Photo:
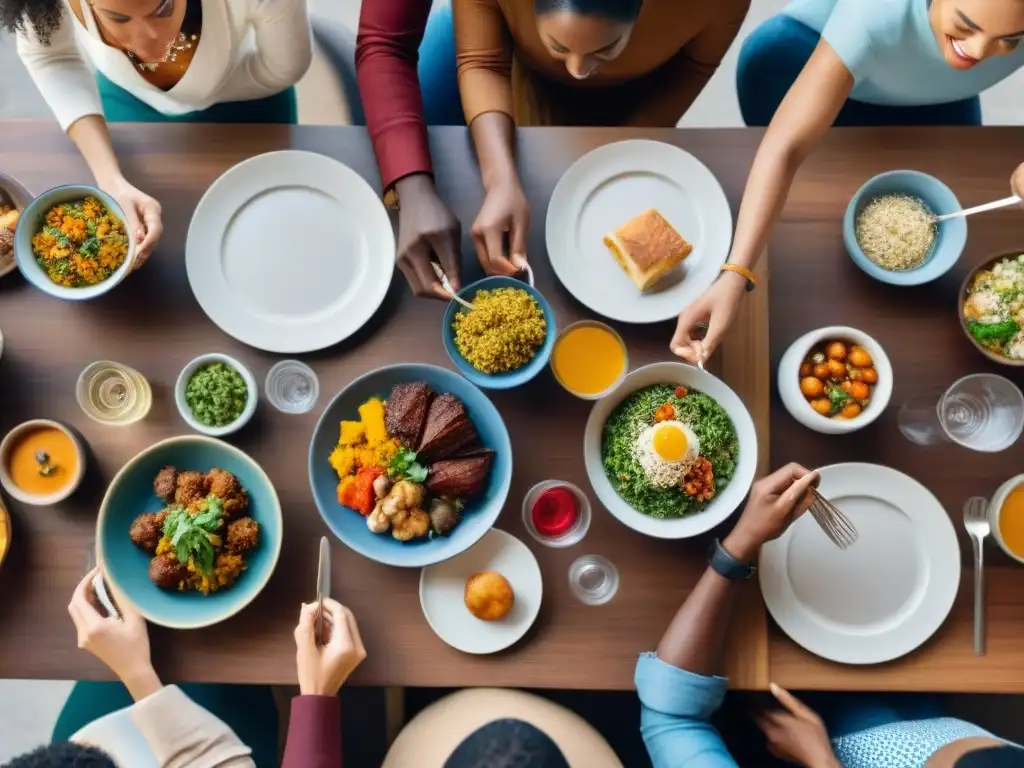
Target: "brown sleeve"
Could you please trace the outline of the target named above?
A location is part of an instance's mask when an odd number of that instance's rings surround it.
[[[459,89],[467,125],[471,125],[475,118],[486,112],[501,112],[514,119],[511,81],[512,41],[498,0],[453,0],[452,4],[456,46],[456,54]]]
[[[672,58],[651,76],[655,79],[645,87],[646,97],[626,119],[625,125],[640,127],[674,127],[699,95],[717,69],[744,22],[751,0],[717,0],[713,17],[701,31]]]

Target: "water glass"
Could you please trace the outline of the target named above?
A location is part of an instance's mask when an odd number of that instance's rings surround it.
[[[906,438],[920,445],[933,445],[951,441],[972,450],[982,452],[1000,452],[1013,445],[1024,430],[1024,395],[1014,383],[1004,377],[987,372],[962,377],[941,394],[911,399],[903,404],[899,413],[899,427]]]
[[[76,397],[80,406],[89,417],[104,424],[123,426],[137,422],[148,414],[152,405],[152,392],[149,382],[136,370],[125,365],[110,361],[99,361],[90,365],[80,374],[76,387]]]

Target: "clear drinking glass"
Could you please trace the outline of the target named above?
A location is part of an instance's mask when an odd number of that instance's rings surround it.
[[[265,383],[265,394],[273,406],[283,413],[300,414],[308,412],[315,406],[319,393],[319,384],[317,375],[308,365],[296,360],[283,360],[273,366],[268,373]]]
[[[949,441],[979,452],[999,452],[1013,445],[1024,430],[1024,395],[1014,383],[1004,377],[988,373],[964,376],[940,394],[910,399],[902,405],[899,414],[899,427],[906,438],[920,445],[933,445]]]
[[[149,382],[136,369],[111,361],[98,361],[90,365],[80,374],[76,387],[76,397],[80,406],[89,417],[101,423],[122,426],[134,423],[144,418],[150,411],[152,404],[152,392]]]
[[[587,555],[579,558],[571,564],[568,574],[570,590],[579,601],[588,605],[601,605],[611,600],[616,593],[619,585],[619,572],[615,565],[603,557],[596,555]]]

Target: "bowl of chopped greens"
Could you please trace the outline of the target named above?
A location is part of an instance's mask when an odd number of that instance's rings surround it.
[[[219,353],[210,353],[195,358],[186,365],[178,376],[175,388],[175,401],[182,418],[194,430],[208,436],[219,437],[236,432],[250,420],[255,411],[258,400],[258,391],[255,379],[247,367],[233,357]]]
[[[1004,365],[1020,367],[1024,366],[1024,254],[1016,251],[993,256],[970,273],[964,283],[959,299],[959,316],[963,330],[974,346],[991,360]]]
[[[740,506],[753,481],[758,461],[757,435],[752,418],[742,401],[724,382],[707,372],[682,363],[666,362],[646,366],[631,372],[611,394],[594,404],[584,432],[584,458],[588,476],[599,500],[619,521],[639,532],[656,538],[679,539],[700,535],[724,521]]]

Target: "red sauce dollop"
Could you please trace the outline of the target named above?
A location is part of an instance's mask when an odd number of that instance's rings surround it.
[[[532,505],[531,512],[532,521],[535,528],[542,535],[556,537],[566,534],[575,526],[579,516],[579,501],[575,495],[570,489],[563,486],[556,486],[546,490],[539,495]]]

